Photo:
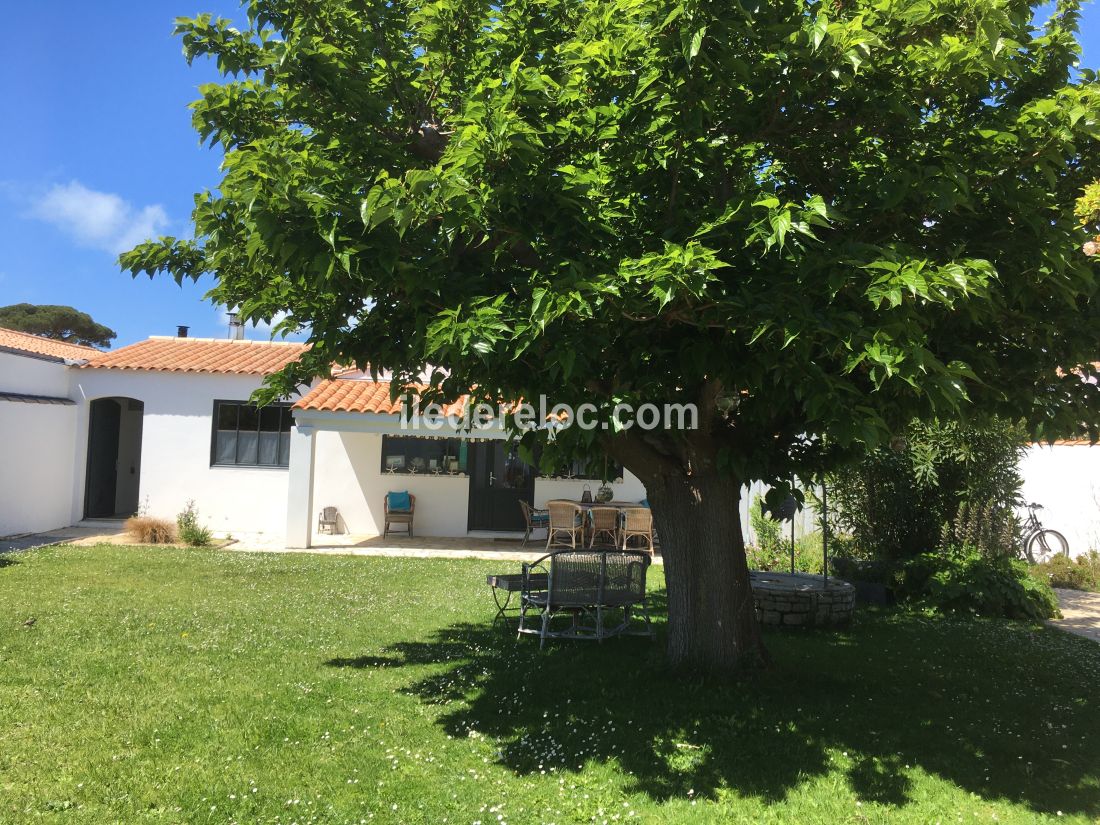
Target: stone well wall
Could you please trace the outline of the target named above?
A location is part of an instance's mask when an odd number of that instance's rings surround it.
[[[792,574],[754,571],[750,574],[757,620],[766,625],[801,626],[840,626],[850,622],[855,600],[855,588],[843,580],[808,574]]]

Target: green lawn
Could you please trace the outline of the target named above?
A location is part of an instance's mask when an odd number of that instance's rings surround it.
[[[1100,814],[1100,645],[1052,630],[992,621],[937,620],[899,612],[863,613],[850,631],[770,634],[775,670],[730,686],[674,677],[660,667],[660,647],[641,638],[557,645],[540,654],[536,642],[493,630],[484,574],[514,563],[243,554],[205,550],[103,548],[52,548],[0,559],[0,822],[138,822],[512,822],[980,822],[1091,821]]]

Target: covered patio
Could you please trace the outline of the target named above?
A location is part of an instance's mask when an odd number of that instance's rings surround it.
[[[642,482],[622,468],[600,467],[588,473],[582,462],[563,469],[561,476],[541,476],[521,459],[517,448],[499,426],[466,431],[450,425],[432,426],[424,419],[403,419],[401,404],[391,399],[391,385],[356,373],[322,382],[294,405],[294,428],[291,434],[285,548],[296,549],[319,547],[355,547],[383,535],[385,527],[384,503],[388,492],[408,492],[415,497],[414,537],[417,541],[470,539],[490,547],[513,539],[517,550],[525,528],[520,501],[540,508],[549,499],[580,499],[586,487],[595,490],[607,473],[616,499],[637,501],[646,497]],[[335,530],[319,532],[318,515],[329,506],[337,510]],[[464,401],[443,409],[444,415],[460,412]],[[400,540],[392,534],[384,541],[381,545]],[[528,547],[539,550],[537,540]]]

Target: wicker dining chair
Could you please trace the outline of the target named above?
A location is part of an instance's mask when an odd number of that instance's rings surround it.
[[[590,517],[588,547],[592,549],[595,545],[614,547],[618,546],[620,523],[620,509],[613,507],[592,507],[589,511]]]
[[[535,529],[549,529],[549,512],[545,509],[533,508],[526,501],[521,499],[519,503],[523,516],[525,524],[525,534],[523,539],[522,546],[526,547],[531,534]]]
[[[623,510],[623,522],[620,532],[621,546],[624,551],[628,548],[628,543],[633,539],[642,539],[652,557],[654,552],[652,511],[643,507],[632,507]]]
[[[561,500],[555,500],[547,503],[547,509],[549,513],[548,531],[546,547],[568,547],[575,550],[579,543],[583,548],[584,538],[584,514],[582,508],[572,502]]]

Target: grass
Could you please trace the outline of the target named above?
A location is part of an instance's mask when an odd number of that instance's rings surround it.
[[[729,685],[670,675],[660,664],[660,647],[641,639],[555,645],[545,651],[491,627],[492,610],[483,575],[514,563],[246,554],[221,551],[99,546],[51,548],[0,558],[0,822],[386,823],[685,822],[984,822],[1093,821],[1100,813],[1100,645],[1050,629],[990,620],[945,620],[898,612],[862,612],[850,631],[769,634],[776,669]]]

